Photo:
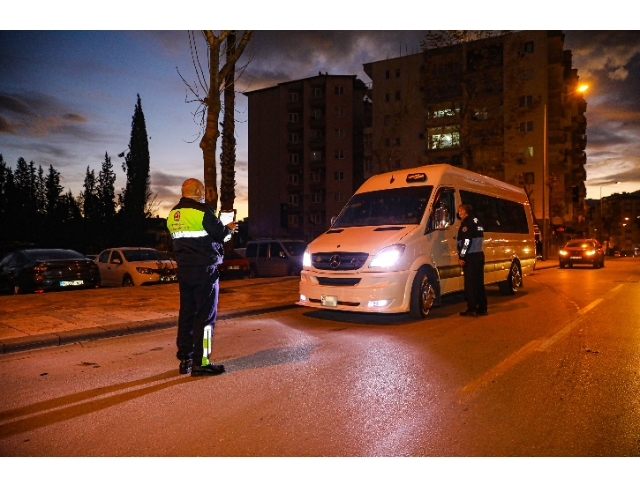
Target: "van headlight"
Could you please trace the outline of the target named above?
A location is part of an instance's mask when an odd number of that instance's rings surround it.
[[[307,247],[304,252],[302,264],[304,269],[310,269],[311,267],[311,258],[309,248]]]
[[[401,244],[396,244],[384,248],[377,253],[370,263],[369,267],[389,267],[395,265],[398,261],[402,255],[405,249],[405,246]]]

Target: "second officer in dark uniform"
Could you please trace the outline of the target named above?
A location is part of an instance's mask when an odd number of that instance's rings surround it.
[[[487,301],[484,283],[484,268],[485,258],[483,250],[483,239],[484,233],[482,225],[477,218],[473,218],[471,205],[464,204],[459,206],[458,212],[461,222],[457,237],[457,244],[459,260],[459,265],[463,267],[464,277],[464,295],[467,302],[467,310],[459,314],[465,316],[487,315]]]

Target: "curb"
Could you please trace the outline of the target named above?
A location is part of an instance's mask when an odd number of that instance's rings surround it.
[[[177,326],[177,318],[168,318],[170,319],[152,320],[126,323],[59,332],[0,340],[0,355],[36,349],[107,338],[152,331],[169,328]],[[274,306],[246,308],[238,311],[222,312],[218,314],[217,321],[262,314],[296,308],[297,304],[284,304]]]

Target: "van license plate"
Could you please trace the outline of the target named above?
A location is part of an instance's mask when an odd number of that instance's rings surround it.
[[[71,281],[60,281],[60,286],[74,286],[83,285],[85,281],[81,280],[73,280]]]
[[[321,295],[321,304],[324,306],[336,307],[337,305],[337,296],[329,296]]]

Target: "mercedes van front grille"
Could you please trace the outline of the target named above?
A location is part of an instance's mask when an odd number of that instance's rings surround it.
[[[368,257],[368,253],[348,252],[325,252],[321,253],[316,253],[312,254],[312,266],[319,270],[340,271],[355,270],[361,268],[364,264]]]
[[[317,277],[319,284],[325,286],[354,286],[362,280],[359,278],[337,278]]]

